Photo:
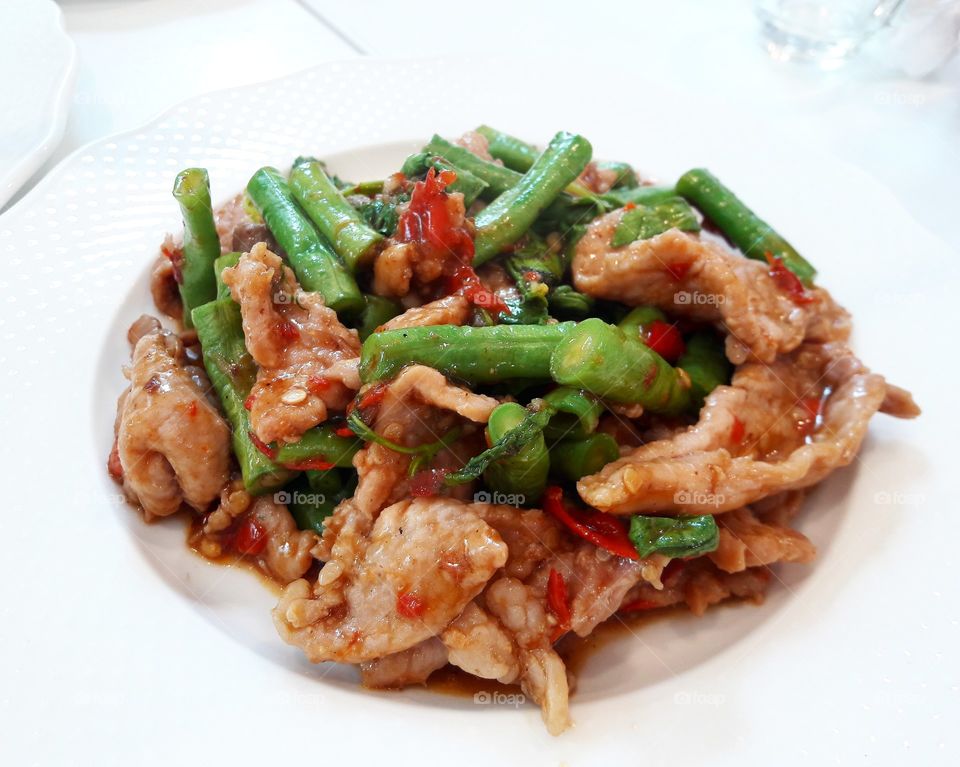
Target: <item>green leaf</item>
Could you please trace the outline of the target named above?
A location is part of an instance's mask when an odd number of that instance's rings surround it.
[[[719,530],[712,515],[665,517],[639,515],[631,517],[629,537],[642,558],[654,553],[659,553],[672,558],[696,556],[714,551],[719,543]]]
[[[647,239],[674,228],[689,232],[699,232],[700,225],[694,212],[687,202],[678,196],[653,205],[639,204],[624,213],[614,233],[611,243],[613,247],[620,247],[639,239]]]

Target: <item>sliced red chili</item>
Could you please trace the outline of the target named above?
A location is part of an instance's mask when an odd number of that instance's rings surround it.
[[[479,277],[471,266],[463,264],[456,268],[447,280],[448,293],[460,293],[476,306],[486,309],[494,313],[509,313],[509,308],[501,298],[485,287]]]
[[[376,406],[380,404],[384,398],[389,386],[385,383],[378,383],[369,388],[360,399],[357,406],[362,411]]]
[[[469,231],[462,225],[455,225],[452,219],[448,194],[444,190],[456,180],[456,172],[447,169],[438,174],[431,166],[425,179],[416,183],[408,207],[400,216],[395,236],[398,241],[417,243],[440,255],[451,254],[466,262],[472,261],[474,254],[474,243]]]
[[[624,210],[628,211],[636,209],[636,203],[632,202],[633,201],[628,201],[624,206]]]
[[[551,568],[548,578],[546,595],[548,608],[558,621],[551,635],[551,643],[555,642],[570,628],[571,614],[569,606],[567,588],[563,575],[555,569]]]
[[[355,435],[353,431],[347,426],[343,426],[335,429],[335,435],[346,438],[354,437]]]
[[[784,264],[782,258],[772,255],[768,250],[764,255],[770,267],[769,274],[779,289],[785,293],[797,304],[809,304],[816,300],[814,296],[807,292],[799,278]]]
[[[277,450],[259,439],[252,431],[248,431],[248,435],[251,441],[259,451],[271,460],[275,460],[277,454]]]
[[[404,617],[414,619],[422,616],[426,609],[426,604],[422,598],[412,593],[404,592],[399,594],[396,603],[396,609],[398,613]]]
[[[251,410],[256,399],[255,395],[251,393],[244,401],[243,405],[246,410],[249,411]]]
[[[277,331],[283,341],[293,341],[300,338],[300,329],[295,323],[289,320],[283,320],[277,326]]]
[[[307,380],[307,387],[310,392],[317,395],[323,394],[325,392],[333,385],[333,382],[322,376],[310,376]]]
[[[637,599],[623,605],[619,608],[619,612],[636,612],[659,608],[661,606],[653,601],[642,599]]]
[[[428,497],[435,496],[444,485],[444,481],[449,471],[448,469],[426,469],[416,473],[410,480],[409,486],[411,495],[415,497]]]
[[[232,547],[239,553],[245,555],[258,555],[266,545],[268,538],[266,531],[257,521],[251,518],[247,518],[240,525],[235,532],[232,539]]]
[[[679,282],[684,278],[692,266],[692,262],[679,262],[666,266],[665,269],[666,273],[674,280]]]
[[[290,462],[282,464],[284,468],[295,471],[326,471],[335,467],[335,464],[328,461],[322,457],[315,457],[296,462]]]
[[[681,333],[675,325],[659,320],[652,320],[644,329],[643,339],[646,345],[670,363],[676,362],[686,349]]]
[[[196,401],[193,401],[187,406],[186,411],[187,415],[191,418],[195,417],[198,411],[198,406]]]
[[[592,509],[568,509],[564,503],[562,489],[556,485],[546,488],[543,508],[568,528],[571,532],[595,545],[621,557],[637,560],[639,556],[628,535],[625,527],[621,521],[614,516]]]
[[[730,431],[730,439],[733,444],[738,445],[742,443],[745,435],[745,424],[738,418],[734,416]]]

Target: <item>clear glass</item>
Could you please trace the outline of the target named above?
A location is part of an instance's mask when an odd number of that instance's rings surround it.
[[[885,25],[904,0],[755,0],[756,12],[762,26],[761,32],[764,44],[771,56],[780,60],[797,59],[811,61],[825,68],[832,68],[843,64],[861,44]]]

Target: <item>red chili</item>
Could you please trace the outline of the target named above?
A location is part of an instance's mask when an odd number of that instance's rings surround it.
[[[623,605],[619,608],[619,612],[634,612],[654,609],[660,607],[660,605],[652,601],[643,599],[637,599]]]
[[[251,441],[259,451],[271,460],[275,460],[278,451],[262,441],[251,431],[249,431],[248,435]]]
[[[295,323],[289,320],[284,320],[279,323],[277,327],[277,331],[283,341],[292,341],[300,338],[300,329]]]
[[[438,174],[431,166],[424,181],[420,181],[415,184],[408,208],[400,216],[395,237],[399,242],[413,242],[432,249],[436,253],[443,255],[450,253],[469,263],[474,257],[474,242],[468,230],[461,225],[453,225],[448,196],[444,189],[456,180],[456,173],[449,169]]]
[[[364,393],[357,406],[362,410],[374,407],[380,404],[385,397],[388,387],[387,383],[378,383],[373,386]]]
[[[685,350],[685,345],[681,334],[675,325],[659,320],[654,320],[646,326],[643,339],[646,345],[670,363],[676,362]]]
[[[495,313],[509,313],[509,308],[501,298],[484,286],[479,277],[471,266],[465,264],[457,267],[447,280],[448,293],[460,293],[476,306],[487,309]]]
[[[244,401],[243,405],[246,410],[250,411],[256,399],[255,395],[251,393]]]
[[[685,263],[677,263],[666,266],[665,270],[672,279],[678,282],[683,279],[692,266],[692,262],[687,262]]]
[[[327,391],[333,384],[333,382],[322,376],[310,376],[307,381],[307,387],[310,392],[314,394],[319,395]]]
[[[801,399],[799,403],[805,414],[797,421],[797,427],[802,435],[808,436],[814,432],[819,424],[819,421],[822,414],[822,399],[818,397],[807,397]]]
[[[322,457],[309,458],[302,461],[285,463],[282,464],[284,468],[295,471],[326,471],[335,467],[335,464],[328,461]]]
[[[233,548],[239,553],[245,555],[258,555],[266,545],[268,538],[265,530],[255,519],[249,518],[243,521],[234,534],[232,540]]]
[[[745,425],[739,418],[734,417],[730,432],[730,439],[732,443],[738,445],[742,442],[745,435]]]
[[[338,436],[346,438],[354,437],[355,435],[353,431],[347,426],[344,426],[336,428],[334,433]]]
[[[407,618],[417,618],[423,615],[426,609],[426,604],[423,599],[416,595],[411,593],[404,592],[399,594],[396,603],[396,609],[399,614]]]
[[[435,496],[443,486],[446,476],[450,471],[447,469],[426,469],[416,473],[411,479],[409,484],[410,490],[410,494],[415,497],[428,497]]]
[[[564,503],[562,487],[554,486],[546,488],[543,508],[567,527],[571,532],[595,545],[621,557],[635,560],[639,559],[639,555],[630,540],[626,529],[621,521],[612,515],[592,509],[567,509]]]
[[[815,298],[807,292],[799,278],[784,264],[782,258],[772,255],[768,250],[764,255],[770,267],[769,274],[779,289],[787,294],[796,304],[806,304],[814,302]]]
[[[192,401],[188,406],[186,410],[187,415],[191,418],[195,417],[198,411],[198,406],[196,401]]]
[[[562,574],[552,567],[549,573],[546,593],[547,605],[550,611],[558,620],[551,636],[551,643],[555,642],[570,628],[571,616],[568,600],[568,596],[566,584]]]
[[[631,201],[629,201],[624,205],[624,209],[627,211],[633,210],[637,207],[635,203]]]

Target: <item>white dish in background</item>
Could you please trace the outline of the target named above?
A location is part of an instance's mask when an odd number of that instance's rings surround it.
[[[52,153],[64,132],[74,80],[75,46],[64,30],[61,10],[52,0],[5,0],[0,5],[0,84],[0,209]]]
[[[956,757],[958,582],[953,569],[951,386],[960,371],[946,334],[953,325],[946,312],[960,289],[956,263],[949,249],[918,226],[885,189],[845,164],[781,142],[761,129],[631,78],[599,79],[553,62],[382,62],[367,60],[314,69],[279,81],[194,98],[142,129],[88,146],[60,165],[0,221],[0,258],[6,265],[0,314],[0,398],[6,430],[0,453],[6,476],[5,553],[0,562],[5,630],[0,633],[0,682],[5,708],[0,753],[8,763],[163,764],[215,760],[237,751],[252,763],[343,759],[400,764],[601,764],[631,756],[650,764],[884,762],[947,763]],[[139,313],[152,310],[146,276],[164,233],[180,226],[170,189],[175,172],[192,164],[208,167],[217,201],[233,196],[261,164],[285,166],[299,153],[325,157],[337,173],[360,180],[381,175],[434,132],[452,136],[484,121],[543,144],[558,129],[577,130],[592,140],[597,156],[624,159],[667,180],[692,166],[709,165],[820,268],[820,279],[855,316],[855,348],[870,366],[912,390],[926,413],[913,423],[877,416],[859,459],[812,494],[800,525],[821,550],[813,566],[782,566],[765,606],[725,606],[704,617],[660,620],[599,650],[587,663],[572,701],[575,729],[551,739],[533,706],[491,705],[419,690],[375,694],[358,688],[349,669],[311,666],[275,635],[268,613],[274,599],[250,573],[209,564],[186,551],[181,523],[143,524],[105,474],[116,396],[121,392],[126,328]],[[577,92],[610,109],[578,107]],[[524,87],[505,87],[522,70]]]

